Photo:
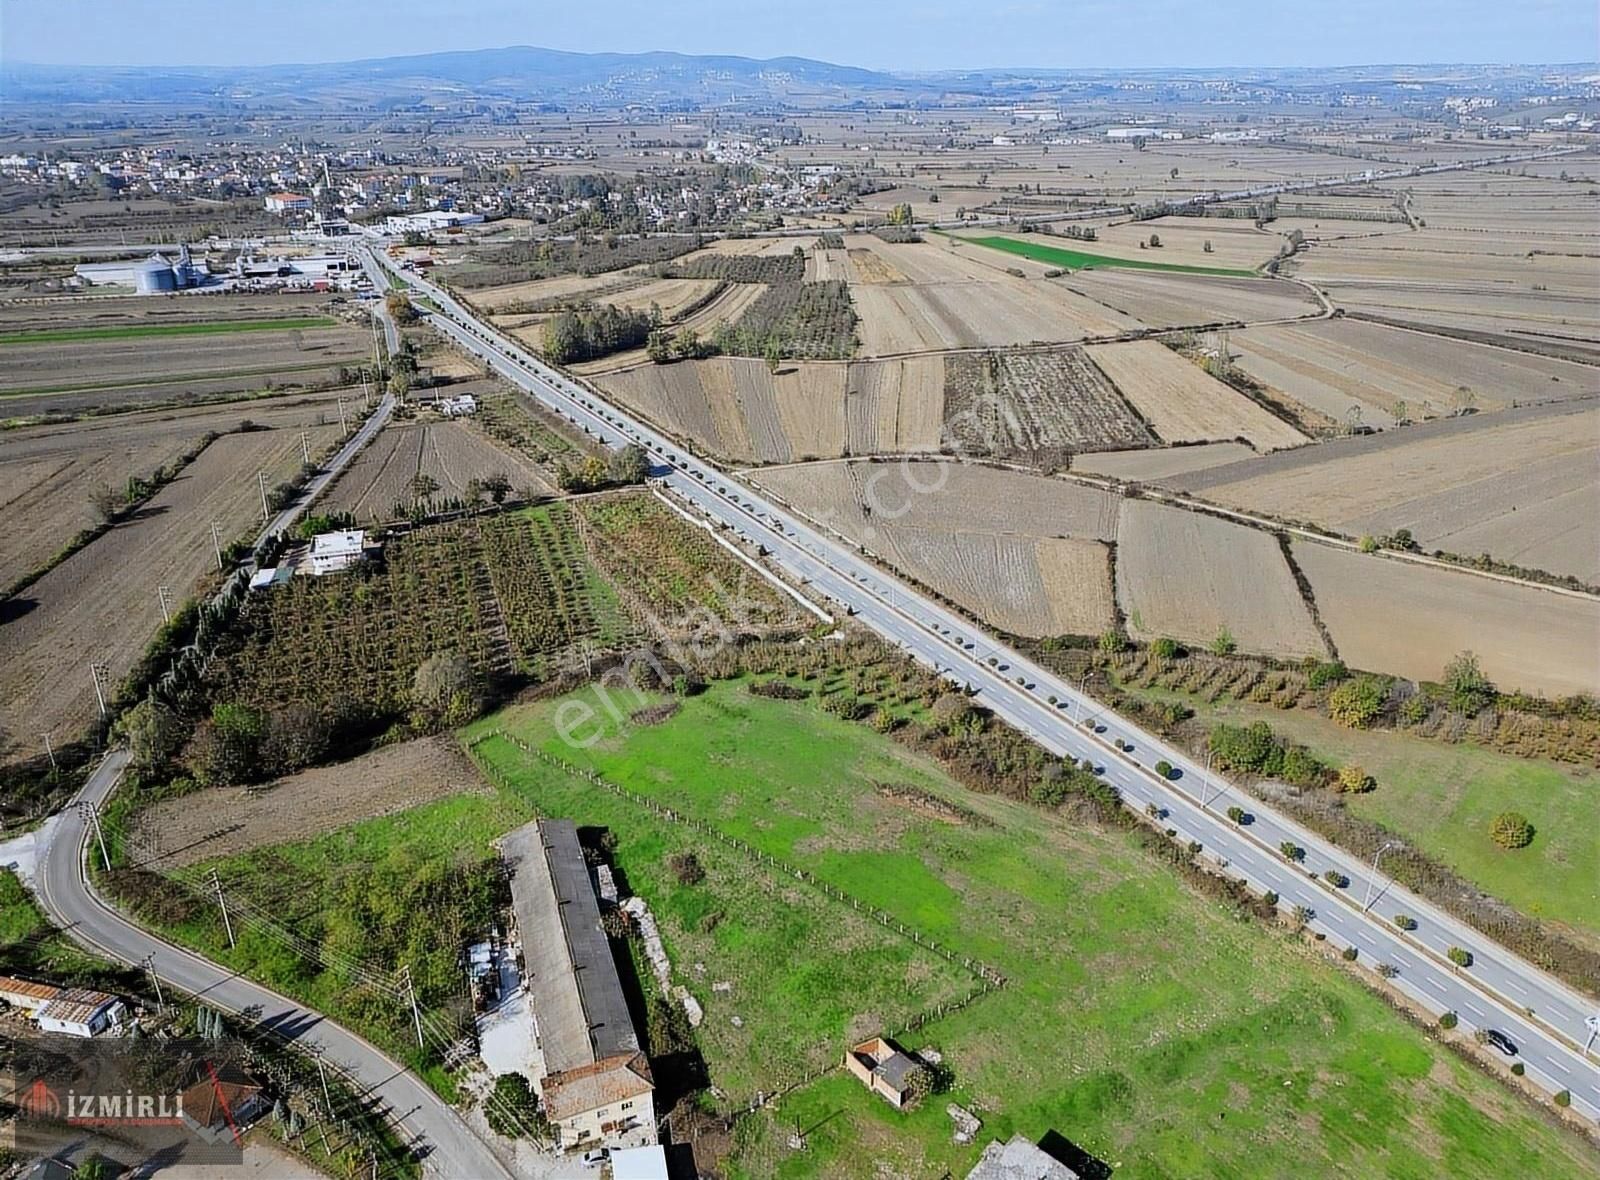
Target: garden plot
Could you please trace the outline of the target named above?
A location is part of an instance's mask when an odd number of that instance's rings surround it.
[[[554,491],[538,468],[527,458],[493,441],[465,421],[450,420],[430,422],[390,422],[326,491],[318,503],[328,511],[348,512],[363,520],[391,520],[405,516],[405,509],[419,498],[439,502],[466,499],[468,483],[496,473],[510,479],[514,496],[550,494]],[[436,490],[420,496],[414,482],[419,476],[437,485]]]
[[[1112,384],[1080,347],[1048,351],[1002,351],[950,354],[945,359],[944,404],[946,441],[962,453],[1021,461],[1040,466],[1062,467],[1072,452],[1155,445],[1157,441]]]
[[[1302,318],[1318,314],[1321,309],[1314,296],[1302,286],[1284,280],[1265,278],[1255,279],[1142,272],[1123,269],[1100,269],[1078,272],[1054,281],[1130,321],[1163,328]]]
[[[1246,444],[1227,442],[1174,447],[1088,453],[1073,456],[1070,469],[1132,482],[1158,481],[1170,477],[1220,466],[1253,457],[1255,453]]]
[[[1306,436],[1232,388],[1209,376],[1194,363],[1154,340],[1090,347],[1089,354],[1161,439],[1170,442],[1203,442],[1242,438],[1261,451],[1297,446],[1309,441]]]
[[[1392,673],[1416,680],[1438,680],[1449,660],[1468,649],[1479,657],[1483,670],[1499,688],[1556,696],[1592,692],[1600,681],[1600,602],[1590,598],[1377,555],[1369,555],[1307,541],[1295,541],[1294,558],[1310,582],[1320,615],[1345,661],[1353,667]]]
[[[900,461],[841,461],[791,466],[754,473],[752,480],[804,513],[870,549],[878,532],[890,524],[949,534],[970,533],[1012,534],[1036,538],[1069,538],[1106,541],[1116,540],[1118,495],[1074,482],[947,460],[906,460]]]
[[[848,368],[846,406],[846,455],[935,451],[941,446],[944,411],[945,357],[927,356],[881,361],[854,362]],[[818,454],[825,459],[837,456]]]
[[[140,512],[71,556],[7,604],[9,618],[0,629],[0,732],[34,750],[32,735],[50,732],[59,745],[80,735],[95,715],[97,699],[88,669],[92,660],[106,663],[113,685],[128,673],[163,619],[157,589],[166,585],[180,602],[195,592],[216,569],[211,530],[214,522],[225,541],[260,525],[261,512],[257,473],[262,471],[269,486],[292,476],[301,464],[301,431],[274,430],[224,436],[213,442],[179,478],[158,492]],[[336,425],[307,430],[313,454],[325,448],[339,433]]]
[[[1545,357],[1341,318],[1311,325],[1254,328],[1230,336],[1240,366],[1257,379],[1341,421],[1350,405],[1361,405],[1365,421],[1391,423],[1400,409],[1412,420],[1453,413],[1467,403],[1484,410],[1522,403],[1590,396],[1600,390],[1600,369]]]
[[[1128,499],[1122,506],[1117,536],[1117,596],[1132,635],[1145,640],[1166,636],[1202,646],[1213,642],[1225,630],[1243,650],[1289,658],[1329,655],[1276,538],[1267,532],[1152,501]]]
[[[1423,548],[1474,557],[1483,552],[1503,561],[1600,583],[1600,548],[1595,545],[1594,523],[1600,516],[1599,409],[1553,405],[1431,423],[1375,437],[1349,439],[1193,474],[1174,485],[1215,502],[1292,521],[1305,521],[1355,537],[1386,535],[1405,527]]]

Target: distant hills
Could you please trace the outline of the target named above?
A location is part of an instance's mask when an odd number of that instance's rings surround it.
[[[925,74],[893,73],[795,57],[769,59],[673,53],[582,53],[518,46],[317,64],[290,64],[259,67],[172,66],[158,67],[79,67],[0,62],[0,104],[165,104],[195,109],[218,106],[278,110],[327,108],[385,110],[480,102],[535,102],[574,107],[616,107],[636,102],[661,107],[742,102],[914,102],[962,96],[988,100],[1113,93],[1122,81],[1171,82],[1229,78],[1284,92],[1319,92],[1342,86],[1381,94],[1402,83],[1413,98],[1423,89],[1440,95],[1480,87],[1488,80],[1531,85],[1551,69],[1582,72],[1596,67],[1366,66],[1331,69],[1070,70],[984,69]]]

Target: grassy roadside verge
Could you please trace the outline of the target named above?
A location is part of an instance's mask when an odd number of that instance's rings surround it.
[[[1223,277],[1257,278],[1256,272],[1251,270],[1197,266],[1188,264],[1165,263],[1090,253],[1073,247],[1064,247],[1000,236],[959,237],[955,240],[967,242],[1072,270],[1103,268],[1117,268]]]
[[[283,331],[337,326],[337,321],[327,316],[314,316],[265,320],[243,320],[172,324],[139,324],[47,330],[0,334],[0,346],[82,342],[153,337],[170,337],[194,335],[211,335],[261,331]]]

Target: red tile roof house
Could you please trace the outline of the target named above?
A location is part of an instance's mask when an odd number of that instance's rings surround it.
[[[207,1071],[182,1094],[182,1121],[199,1137],[218,1144],[238,1137],[266,1112],[267,1104],[262,1087],[236,1071],[226,1068],[219,1075]]]
[[[878,1037],[856,1045],[844,1055],[844,1064],[846,1069],[872,1091],[880,1095],[897,1108],[904,1108],[913,1096],[908,1081],[913,1071],[919,1068],[919,1063],[888,1039]]]
[[[547,1118],[557,1127],[560,1146],[565,1149],[598,1143],[614,1144],[642,1136],[654,1140],[653,1082],[646,1058],[641,1052],[607,1057],[593,1063],[544,1076],[542,1098]]]

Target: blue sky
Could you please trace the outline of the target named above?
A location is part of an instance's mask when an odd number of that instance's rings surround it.
[[[582,51],[662,49],[769,57],[790,54],[884,69],[1314,65],[1432,62],[1542,63],[1593,60],[1600,54],[1600,9],[1593,0],[1010,0],[609,0],[598,3],[480,0],[0,0],[0,59],[63,64],[260,64],[323,61],[523,44]]]

